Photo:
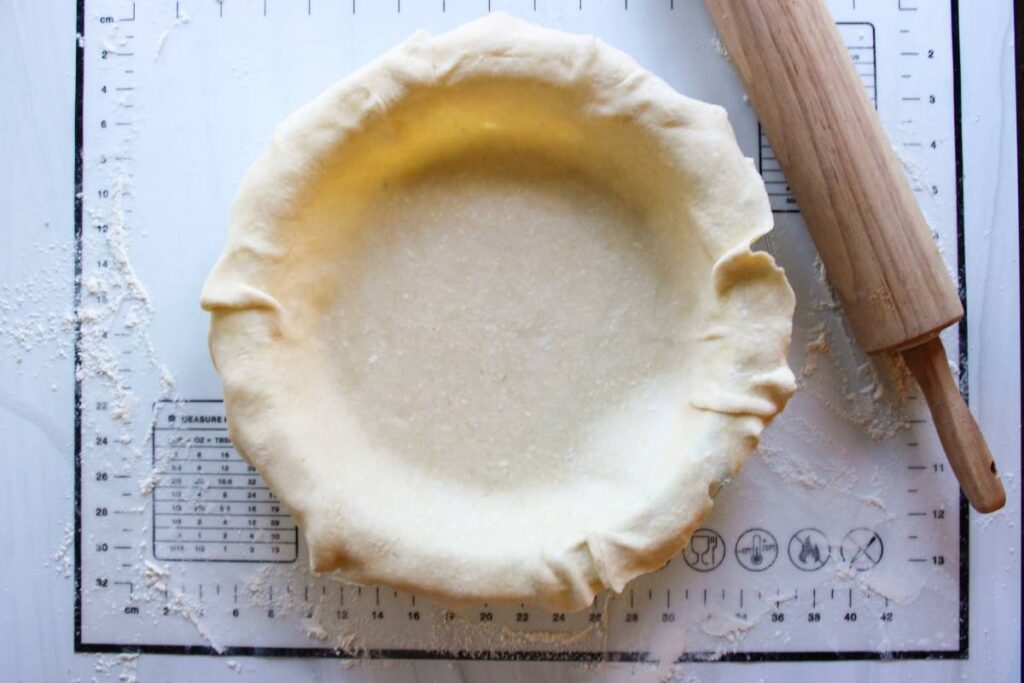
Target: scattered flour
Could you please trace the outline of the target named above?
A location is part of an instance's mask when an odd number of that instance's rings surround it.
[[[809,338],[804,345],[805,360],[800,375],[802,389],[813,392],[820,403],[847,423],[863,430],[876,441],[891,439],[909,426],[904,404],[916,386],[911,375],[899,355],[886,353],[867,356],[859,347],[841,311],[841,305],[827,277],[819,257],[815,262],[818,282],[817,291],[823,295],[811,309],[816,321],[808,331]],[[826,367],[821,366],[824,359],[828,361]]]
[[[723,58],[729,59],[729,54],[724,44],[721,40],[719,36],[715,35],[710,40],[710,44],[717,54]]]
[[[805,364],[801,372],[802,377],[808,377],[814,373],[822,356],[829,353],[830,347],[828,335],[825,323],[821,322],[811,330],[811,334],[815,336],[805,345],[806,359]]]
[[[161,32],[156,42],[154,54],[154,60],[158,59],[162,54],[168,39],[173,31],[178,28],[189,23],[191,19],[187,12],[179,6],[178,15],[171,26]]]
[[[64,532],[59,545],[52,558],[54,570],[65,578],[71,578],[73,570],[73,560],[70,556],[74,543],[74,527],[70,524],[66,524],[64,528]]]
[[[706,634],[727,640],[731,643],[735,643],[744,635],[759,624],[759,619],[740,618],[731,613],[716,611],[708,616],[705,620],[700,623],[700,629]]]
[[[115,674],[119,683],[138,683],[138,664],[140,656],[134,653],[123,653],[111,656],[95,655],[94,670],[97,674]]]
[[[856,577],[857,584],[864,594],[873,594],[899,605],[905,604],[914,600],[920,595],[921,589],[920,583],[916,583],[909,580],[904,576],[893,573],[865,572]]]

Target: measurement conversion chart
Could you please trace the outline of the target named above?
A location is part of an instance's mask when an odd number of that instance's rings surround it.
[[[360,656],[387,658],[495,658],[651,661],[661,659],[765,660],[963,657],[967,646],[966,511],[922,401],[897,367],[859,353],[827,286],[792,195],[699,0],[492,0],[404,0],[372,3],[347,0],[223,0],[149,4],[118,0],[85,0],[79,19],[76,346],[76,647],[79,651]],[[665,568],[575,614],[552,613],[525,605],[477,605],[449,611],[420,596],[310,574],[302,533],[257,473],[231,446],[217,377],[206,350],[207,317],[198,307],[199,291],[225,240],[228,205],[247,167],[268,143],[276,123],[322,90],[420,28],[436,34],[490,11],[506,11],[545,25],[596,36],[628,53],[686,95],[725,106],[744,152],[762,171],[778,227],[763,244],[785,268],[798,299],[790,361],[802,387],[741,474],[719,492],[713,512],[685,550]],[[961,272],[956,4],[918,0],[833,0],[830,4],[857,71],[881,115],[952,272]],[[965,341],[952,328],[944,341],[965,368]]]

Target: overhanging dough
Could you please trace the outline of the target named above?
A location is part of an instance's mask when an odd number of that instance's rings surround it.
[[[560,33],[495,13],[435,39],[421,32],[334,86],[280,124],[268,151],[251,166],[232,207],[228,244],[202,292],[202,306],[212,313],[210,350],[222,379],[231,435],[239,452],[259,470],[303,530],[314,571],[341,570],[350,581],[384,583],[454,603],[525,601],[560,610],[582,609],[604,588],[620,591],[633,577],[660,567],[681,550],[712,504],[710,493],[737,470],[796,386],[785,359],[791,333],[793,292],[769,255],[750,251],[751,243],[771,229],[772,217],[762,180],[739,150],[723,109],[683,97],[621,53],[592,38]]]

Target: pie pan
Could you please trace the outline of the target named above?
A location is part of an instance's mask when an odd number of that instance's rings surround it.
[[[561,33],[495,13],[436,38],[419,33],[333,86],[280,124],[267,151],[251,167],[232,206],[227,246],[204,287],[201,305],[211,313],[210,350],[222,379],[230,434],[240,454],[258,469],[302,529],[314,571],[340,570],[352,582],[389,584],[457,605],[472,601],[527,602],[559,610],[581,610],[604,588],[619,591],[635,576],[659,568],[681,550],[712,506],[712,495],[752,452],[765,425],[782,409],[796,386],[786,360],[794,304],[792,290],[771,256],[750,246],[773,227],[768,197],[752,162],[742,156],[723,109],[684,97],[620,52],[592,38]]]

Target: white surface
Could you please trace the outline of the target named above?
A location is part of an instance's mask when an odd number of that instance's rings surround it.
[[[4,475],[0,492],[0,513],[7,522],[0,538],[13,560],[0,566],[0,586],[6,608],[0,618],[3,637],[0,673],[33,681],[97,676],[95,655],[71,656],[71,585],[53,559],[66,535],[71,509],[71,368],[61,316],[70,310],[71,163],[74,84],[73,13],[55,3],[3,8],[2,82],[8,94],[2,113],[0,168],[5,243],[0,251],[0,284],[20,288],[0,290],[2,304],[25,298],[25,305],[56,312],[56,319],[41,318],[42,332],[4,329],[0,357]],[[1011,462],[1020,451],[1018,301],[1012,36],[1009,3],[985,5],[989,12],[962,16],[968,258],[970,283],[971,386],[974,405],[1007,477],[1010,506],[996,517],[974,520],[972,530],[972,655],[969,662],[818,665],[708,665],[691,667],[702,680],[723,677],[790,678],[793,673],[821,675],[823,666],[833,678],[901,678],[926,672],[952,681],[965,672],[972,678],[1019,679],[1019,528],[1020,516],[1019,461]],[[239,659],[242,669],[260,673],[245,679],[271,680],[285,673],[319,675],[321,679],[458,680],[458,674],[519,677],[588,678],[594,672],[549,665],[430,664],[344,667],[339,662]],[[223,659],[177,658],[170,669],[168,658],[146,655],[136,664],[115,666],[105,677],[115,677],[121,668],[137,666],[141,680],[178,680],[202,671],[218,679],[231,672]],[[43,252],[52,267],[24,272],[22,264]],[[48,343],[40,339],[29,353],[20,341],[62,333],[65,339]],[[58,656],[39,657],[44,650]]]
[[[438,608],[404,593],[354,590],[308,574],[305,545],[288,547],[267,488],[229,448],[206,445],[225,432],[185,431],[195,410],[217,419],[219,403],[161,404],[153,453],[149,446],[153,402],[218,397],[220,388],[205,347],[208,319],[195,305],[198,288],[222,246],[224,212],[241,175],[284,114],[418,26],[441,30],[483,10],[485,5],[417,3],[352,12],[351,5],[261,6],[180,6],[184,21],[165,8],[130,7],[124,0],[91,0],[86,12],[83,275],[82,486],[82,647],[191,645],[251,653],[252,647],[331,648],[351,632],[368,649],[647,651],[657,660],[704,653],[957,652],[959,632],[959,498],[920,400],[904,408],[921,422],[876,442],[852,416],[860,415],[885,432],[895,406],[869,398],[875,389],[863,357],[851,353],[842,318],[829,309],[809,239],[796,213],[780,213],[769,242],[798,294],[791,361],[805,386],[766,433],[761,453],[719,495],[715,509],[678,563],[632,584],[621,599],[564,617],[525,606],[468,608],[448,620]],[[889,0],[834,4],[846,43],[905,161],[952,270],[956,260],[956,218],[950,7],[904,12]],[[753,158],[760,152],[756,119],[719,48],[702,4],[689,0],[674,6],[659,2],[593,6],[505,4],[541,22],[593,33],[628,51],[683,92],[727,107],[741,147]],[[507,642],[472,624],[579,634],[595,622],[608,626],[571,646]],[[815,527],[825,566],[805,572],[788,558],[791,539]],[[765,538],[775,558],[743,568],[739,548]],[[831,338],[828,358],[807,354],[805,346],[823,331]],[[855,535],[875,543],[851,571]],[[378,481],[399,505],[410,504],[387,479]],[[785,206],[784,182],[768,185],[775,199]],[[303,619],[307,614],[321,637],[310,637]],[[267,47],[288,45],[287,62]],[[143,480],[157,481],[151,495],[139,490]],[[286,561],[281,565],[238,563],[254,559]],[[166,447],[185,436],[188,446]],[[946,339],[956,356],[955,334]]]

